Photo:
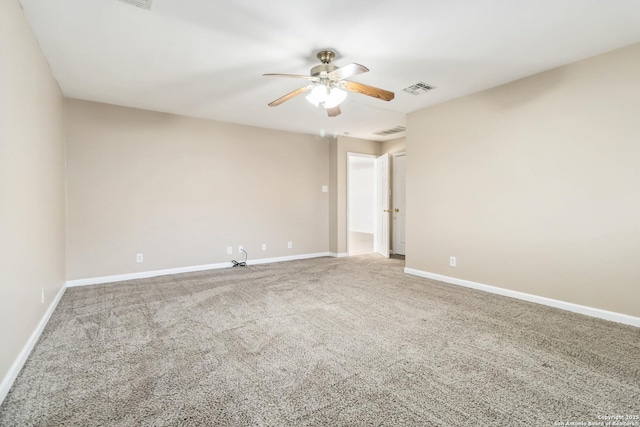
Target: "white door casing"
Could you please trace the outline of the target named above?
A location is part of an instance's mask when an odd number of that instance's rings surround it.
[[[405,171],[405,167],[406,153],[398,153],[393,156],[393,189],[392,193],[393,201],[393,249],[395,254],[405,255],[405,234],[406,212]]]
[[[376,221],[376,230],[374,238],[375,245],[375,251],[388,259],[390,255],[389,238],[390,210],[390,174],[389,161],[390,155],[387,153],[375,159],[376,173],[376,213],[375,217]]]

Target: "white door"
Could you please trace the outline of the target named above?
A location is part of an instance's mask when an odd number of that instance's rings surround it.
[[[390,214],[391,210],[389,205],[390,187],[389,180],[390,176],[389,169],[389,153],[377,158],[375,162],[376,174],[376,226],[374,239],[375,243],[375,251],[388,259],[390,250],[389,245],[389,232]]]
[[[393,249],[395,254],[405,255],[405,221],[406,217],[405,200],[405,162],[406,154],[394,154],[393,161],[393,222]]]

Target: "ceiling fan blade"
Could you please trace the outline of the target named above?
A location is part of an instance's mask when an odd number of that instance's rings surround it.
[[[295,90],[275,100],[268,104],[270,106],[277,106],[292,98],[309,90],[314,87],[312,86],[314,85],[307,85],[309,86],[302,87]]]
[[[389,101],[394,99],[394,93],[389,91],[355,82],[350,81],[346,81],[345,90],[351,91],[374,97],[385,101]]]
[[[369,70],[368,68],[362,65],[355,63],[350,64],[346,65],[335,70],[327,74],[332,78],[338,80],[342,80],[358,74],[367,73]]]
[[[320,80],[316,77],[302,75],[286,74],[270,73],[266,73],[268,74],[264,74],[261,76],[272,77],[279,77],[298,78],[305,79],[311,81],[315,81],[313,82]]]
[[[333,117],[337,116],[341,114],[341,110],[339,106],[334,106],[336,107],[328,108],[326,110],[329,117]]]

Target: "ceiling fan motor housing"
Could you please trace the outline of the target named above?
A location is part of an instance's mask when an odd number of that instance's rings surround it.
[[[338,67],[332,64],[321,64],[312,68],[310,72],[310,75],[314,77],[318,77],[323,72],[330,73],[340,67]]]
[[[317,58],[323,63],[316,66],[311,69],[310,74],[311,76],[315,77],[319,76],[323,72],[329,73],[339,68],[331,63],[336,54],[332,51],[321,51],[317,53]]]

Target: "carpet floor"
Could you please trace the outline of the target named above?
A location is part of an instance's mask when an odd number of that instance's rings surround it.
[[[363,425],[454,426],[556,425],[604,420],[608,416],[632,416],[640,414],[640,329],[404,274],[402,261],[367,255],[347,258],[323,258],[194,273],[67,289],[32,353],[0,409],[0,425],[5,426],[227,426],[359,426]]]

